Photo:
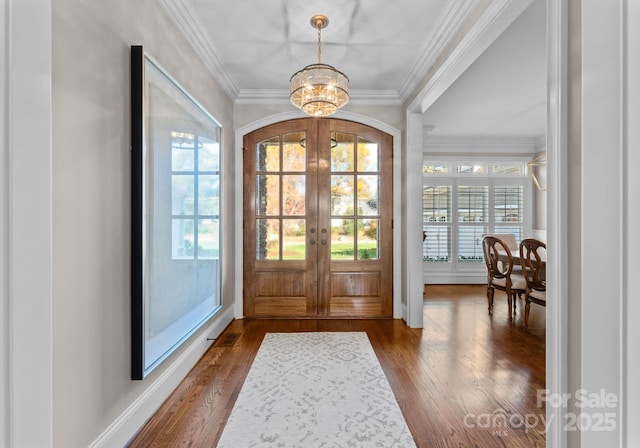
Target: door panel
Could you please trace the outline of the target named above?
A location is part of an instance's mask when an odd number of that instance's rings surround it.
[[[244,265],[244,307],[246,316],[333,317],[392,317],[392,137],[382,132],[353,122],[330,119],[304,119],[281,123],[264,128],[245,136]]]
[[[319,195],[328,199],[319,203],[319,221],[329,225],[330,237],[328,247],[321,246],[319,260],[321,282],[319,300],[321,304],[319,314],[333,317],[391,317],[392,310],[392,137],[382,132],[353,122],[335,120],[323,120],[319,125],[319,138],[326,141],[319,143],[319,160],[328,160],[319,169]]]
[[[317,134],[316,122],[306,120],[294,120],[258,130],[246,136],[244,142],[244,301],[245,315],[257,317],[288,316],[314,316],[317,311],[317,253],[315,245],[309,244],[307,235],[311,235],[317,222],[316,160],[313,142],[308,136]]]

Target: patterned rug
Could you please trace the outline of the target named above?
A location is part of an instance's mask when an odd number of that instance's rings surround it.
[[[311,333],[267,333],[257,354],[218,444],[218,448],[276,447],[281,448],[331,448],[354,447],[409,448],[415,445],[395,398],[366,334],[362,332],[315,332]]]

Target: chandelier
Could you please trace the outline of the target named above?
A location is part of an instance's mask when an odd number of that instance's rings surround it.
[[[318,63],[309,65],[294,74],[290,80],[290,97],[291,103],[309,115],[318,117],[331,115],[348,102],[349,98],[348,85],[349,81],[346,75],[331,66],[321,62],[321,30],[328,25],[328,18],[323,15],[314,15],[310,21],[311,25],[318,30]]]

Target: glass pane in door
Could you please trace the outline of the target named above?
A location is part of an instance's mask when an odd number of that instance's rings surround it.
[[[306,223],[304,219],[282,219],[283,235],[283,249],[282,260],[304,260],[306,257]]]
[[[357,172],[379,172],[379,147],[378,143],[369,141],[361,137],[358,137],[357,156]]]
[[[355,243],[354,238],[354,219],[331,219],[331,260],[353,260]]]
[[[268,175],[260,174],[256,176],[256,214],[274,216],[280,214],[280,176],[276,175]]]
[[[297,132],[295,133],[285,134],[283,137],[283,172],[302,172],[306,171],[306,147],[302,145],[305,143],[305,132]]]
[[[306,177],[303,175],[282,175],[283,201],[283,215],[293,216],[305,214]]]
[[[369,259],[378,259],[379,255],[378,243],[379,239],[378,235],[379,221],[378,219],[357,219],[357,242],[358,254],[357,258],[360,260]]]
[[[350,134],[336,133],[331,133],[331,172],[353,172],[355,168],[354,159],[354,136]]]
[[[280,167],[280,141],[279,137],[273,137],[273,138],[260,142],[256,148],[256,171],[260,172],[279,171]]]
[[[353,215],[354,209],[354,202],[355,198],[354,191],[354,175],[331,175],[331,216]]]
[[[379,175],[358,175],[357,182],[357,214],[361,216],[375,216],[379,215]]]
[[[277,219],[256,219],[256,260],[278,260],[280,257],[280,221]]]

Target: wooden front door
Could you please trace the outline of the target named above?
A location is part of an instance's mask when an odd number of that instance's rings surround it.
[[[309,118],[278,123],[255,131],[244,137],[244,273],[244,314],[248,317],[392,317],[392,137],[374,128],[343,120]]]

